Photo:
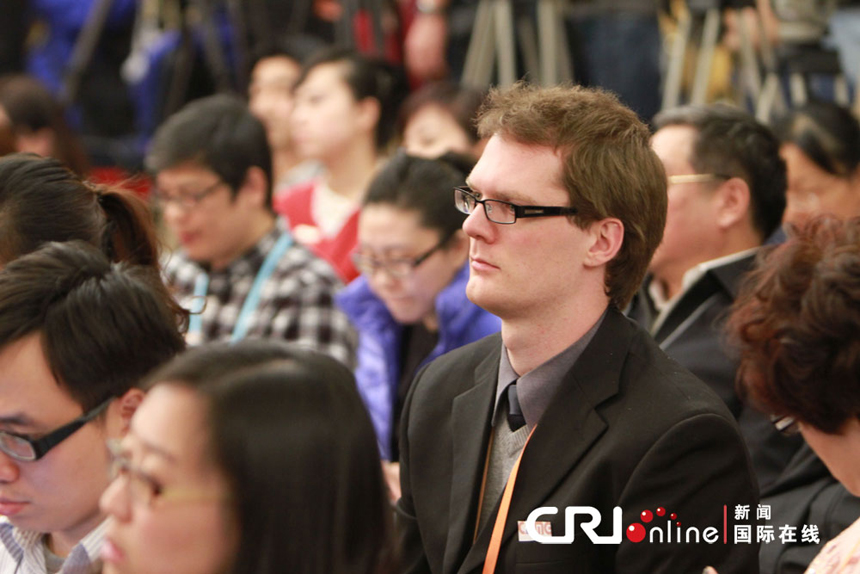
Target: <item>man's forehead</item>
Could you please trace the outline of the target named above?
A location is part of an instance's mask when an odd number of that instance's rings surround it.
[[[494,198],[515,201],[529,200],[541,195],[554,192],[565,193],[561,180],[562,165],[560,152],[553,147],[522,143],[496,134],[489,141],[481,157],[467,179],[467,184],[483,194],[493,194]]]
[[[651,147],[666,166],[689,163],[698,131],[693,126],[685,125],[670,125],[657,130],[651,139]]]
[[[42,350],[41,338],[37,332],[0,348],[0,421],[9,424],[34,424],[44,419],[51,419],[53,414],[68,410],[72,412],[78,410],[79,406],[65,387],[59,383],[52,373]]]
[[[656,149],[661,146],[666,148],[670,145],[677,149],[690,150],[698,136],[698,130],[693,126],[682,124],[673,124],[658,129],[651,137],[651,146]]]
[[[270,56],[259,61],[252,71],[252,80],[255,82],[274,83],[283,82],[294,83],[301,71],[301,66],[293,60],[285,56]]]
[[[301,65],[297,60],[285,54],[272,54],[259,59],[254,67],[255,70],[265,66],[272,67],[295,69],[300,69]]]
[[[197,184],[202,181],[209,181],[219,178],[218,174],[208,167],[194,160],[188,160],[164,169],[156,174],[156,185],[160,188],[179,188]]]

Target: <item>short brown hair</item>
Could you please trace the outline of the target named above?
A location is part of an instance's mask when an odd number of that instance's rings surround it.
[[[605,290],[615,306],[623,310],[639,287],[655,250],[661,241],[667,213],[667,181],[662,163],[650,147],[650,131],[634,112],[622,105],[614,95],[601,90],[574,86],[539,88],[521,82],[506,90],[493,89],[480,113],[478,127],[481,137],[496,135],[527,145],[547,146],[561,152],[562,165],[561,183],[568,192],[571,204],[579,211],[572,221],[581,228],[608,217],[618,218],[624,224],[624,240],[620,251],[606,267]]]
[[[844,222],[832,216],[820,216],[811,220],[782,245],[761,255],[758,268],[746,278],[729,320],[729,334],[740,350],[739,386],[757,406],[773,414],[789,415],[827,433],[837,433],[848,419],[860,416],[860,217]]]

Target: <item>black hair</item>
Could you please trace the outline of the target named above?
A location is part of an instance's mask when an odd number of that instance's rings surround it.
[[[151,373],[141,384],[141,388],[148,391],[156,384],[167,381],[176,381],[188,386],[196,388],[205,383],[234,372],[271,361],[287,359],[293,356],[295,345],[275,340],[245,340],[237,343],[217,342],[209,343],[195,347]]]
[[[155,173],[171,168],[186,162],[194,162],[215,173],[230,186],[234,198],[245,179],[250,167],[258,167],[265,173],[267,185],[266,206],[271,210],[272,177],[271,153],[263,124],[251,113],[243,100],[235,96],[219,94],[192,101],[166,120],[156,131],[145,160],[147,169]]]
[[[81,141],[66,121],[63,107],[40,81],[26,74],[12,74],[0,77],[0,105],[9,117],[13,132],[17,134],[38,131],[45,128],[50,129],[54,135],[54,156],[78,175],[83,177],[89,170],[89,161]]]
[[[180,331],[186,325],[187,315],[174,302],[155,268],[124,263],[112,264],[99,250],[81,241],[50,243],[9,263],[0,272],[0,349],[32,334],[39,333],[47,363],[58,382],[86,412],[110,397],[118,397],[137,384],[154,368],[183,350],[185,343]]]
[[[150,384],[161,382],[194,388],[207,401],[211,441],[208,449],[231,483],[234,495],[232,499],[241,538],[230,574],[276,574],[288,564],[292,573],[384,574],[393,571],[390,515],[374,431],[349,369],[330,357],[283,342],[250,340],[231,345],[221,344],[202,346],[178,358],[150,378]]]
[[[401,151],[386,163],[370,184],[363,205],[388,204],[405,211],[414,211],[418,213],[420,224],[426,228],[439,231],[441,238],[450,237],[461,228],[466,216],[454,207],[453,194],[453,187],[464,185],[465,179],[473,164],[473,160],[462,155],[449,152],[437,159],[427,159],[408,155]]]
[[[254,50],[250,68],[253,69],[261,60],[273,57],[285,57],[293,60],[301,66],[315,54],[327,46],[321,39],[314,36],[305,34],[298,35],[282,35],[274,37],[268,42],[260,45]]]
[[[749,187],[753,226],[763,239],[769,237],[781,223],[786,204],[787,173],[785,163],[779,154],[779,141],[770,129],[743,110],[724,104],[707,105],[689,105],[660,112],[654,119],[655,129],[676,125],[693,127],[697,133],[689,162],[698,173],[707,173],[742,178]]]
[[[774,131],[782,143],[791,143],[798,146],[808,158],[826,172],[844,178],[852,177],[860,164],[860,123],[849,109],[831,102],[813,101],[789,112],[775,123]]]
[[[407,95],[409,90],[406,74],[402,68],[381,60],[367,58],[353,49],[338,47],[329,47],[313,55],[305,65],[296,83],[296,88],[306,80],[310,72],[317,67],[326,64],[342,64],[344,69],[343,78],[358,102],[369,97],[379,101],[380,112],[375,131],[375,141],[377,150],[383,150],[387,147],[395,132],[397,115],[400,105]]]
[[[0,159],[0,265],[35,250],[45,242],[56,241],[82,240],[100,248],[112,261],[125,261],[158,267],[158,245],[150,214],[144,201],[128,190],[90,184],[68,169],[57,159],[40,157],[34,154],[11,154]]]
[[[397,131],[401,139],[408,123],[415,114],[426,106],[437,106],[449,113],[459,126],[467,135],[471,143],[475,144],[481,139],[478,133],[476,120],[478,112],[486,96],[486,92],[473,87],[464,86],[450,81],[443,81],[428,84],[410,95],[403,103],[399,111]]]

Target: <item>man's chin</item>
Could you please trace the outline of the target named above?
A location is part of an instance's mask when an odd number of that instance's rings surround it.
[[[474,304],[491,313],[498,315],[499,304],[498,297],[494,297],[483,285],[479,285],[471,279],[467,285],[466,290],[467,298]]]

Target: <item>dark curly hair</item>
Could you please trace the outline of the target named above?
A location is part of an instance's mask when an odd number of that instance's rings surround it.
[[[740,390],[762,409],[775,414],[789,415],[826,433],[837,433],[849,419],[860,416],[860,217],[843,222],[832,216],[819,216],[795,232],[786,243],[761,254],[758,268],[747,277],[728,323],[730,337],[739,346],[741,359],[738,375]]]

